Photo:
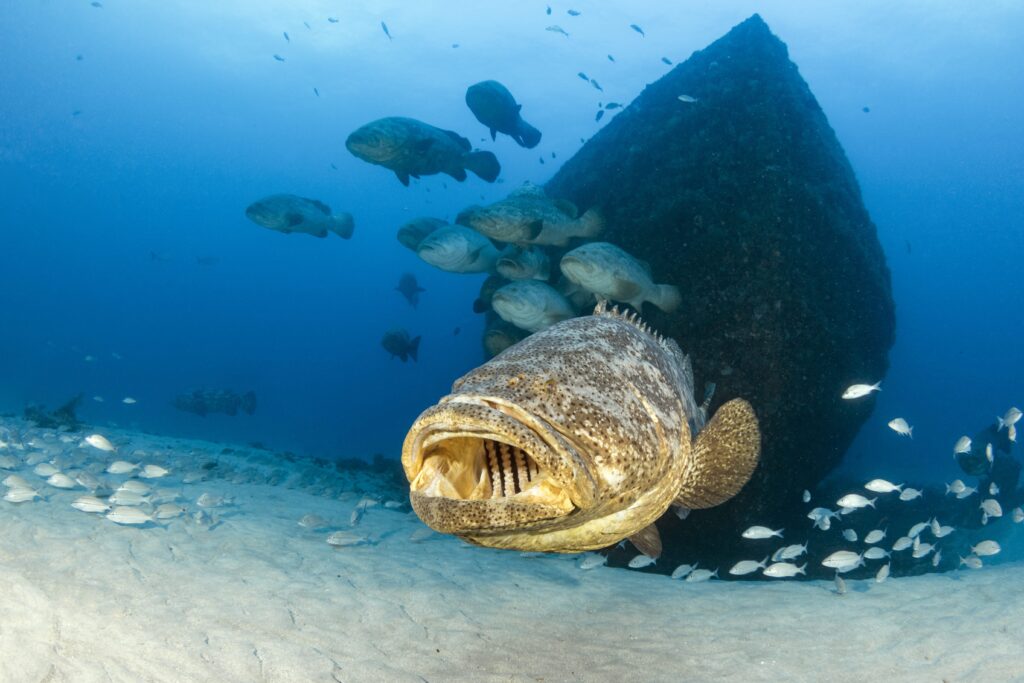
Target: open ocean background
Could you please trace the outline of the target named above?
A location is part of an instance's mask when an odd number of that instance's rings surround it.
[[[395,240],[397,227],[418,215],[451,218],[466,205],[497,200],[524,181],[545,182],[615,111],[596,124],[597,102],[630,102],[646,85],[686,58],[756,11],[786,43],[852,162],[892,270],[898,336],[875,411],[846,458],[845,469],[891,479],[937,480],[959,474],[951,457],[953,441],[1024,401],[1024,323],[1022,319],[1024,220],[1024,45],[1024,7],[1017,2],[955,3],[908,2],[812,3],[557,3],[547,17],[544,3],[270,2],[105,0],[98,9],[85,0],[9,0],[0,5],[0,410],[19,414],[28,401],[54,406],[83,391],[82,419],[178,436],[250,442],[322,457],[396,457],[409,423],[460,375],[482,361],[482,318],[470,310],[482,278],[433,270]],[[502,184],[432,175],[404,189],[390,172],[355,159],[343,146],[347,134],[372,119],[406,115],[458,132],[499,156]],[[251,201],[280,191],[313,197],[356,217],[353,240],[277,234],[251,224],[242,213]],[[494,143],[463,102],[466,86],[485,79],[501,80],[523,105],[523,116],[545,135],[538,148],[526,151],[502,135]],[[255,390],[260,402],[255,416],[197,416],[175,410],[174,396],[197,387]],[[423,338],[418,363],[392,360],[379,344],[383,332],[398,325]],[[415,311],[394,288],[407,270],[427,289]],[[884,426],[899,415],[914,425],[914,440],[902,440]],[[576,77],[580,70],[600,81],[603,94]],[[564,27],[570,38],[543,30],[552,23]]]

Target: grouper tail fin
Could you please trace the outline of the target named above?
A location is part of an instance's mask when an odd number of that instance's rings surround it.
[[[678,309],[682,300],[680,292],[677,287],[670,285],[655,285],[653,296],[650,300],[652,304],[665,312],[671,313]]]
[[[354,230],[354,221],[352,215],[348,213],[342,212],[329,218],[329,230],[334,233],[345,239],[351,238]]]
[[[761,448],[761,440],[757,417],[749,403],[742,399],[733,399],[722,406],[699,433],[693,445],[691,454],[675,504],[694,509],[708,508],[718,505],[735,496],[750,478],[758,462]]]
[[[500,173],[501,167],[495,155],[488,151],[474,151],[466,154],[464,162],[465,168],[471,171],[482,179],[488,182],[494,182]]]
[[[577,225],[571,234],[576,237],[587,238],[596,238],[604,231],[605,223],[602,213],[597,208],[590,208],[577,219]]]

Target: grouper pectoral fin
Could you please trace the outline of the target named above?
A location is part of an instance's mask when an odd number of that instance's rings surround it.
[[[395,171],[396,175],[399,180],[404,186],[408,187],[410,183],[409,174],[405,173],[406,172]]]
[[[496,140],[496,134],[497,132],[495,128],[490,128],[490,134],[493,142],[494,141]]]
[[[733,399],[720,407],[708,423],[699,433],[693,445],[690,460],[685,471],[679,492],[674,503],[692,509],[708,508],[718,505],[735,496],[750,478],[758,462],[761,448],[761,440],[757,417],[749,403],[742,399]]]
[[[639,551],[648,556],[655,559],[659,558],[662,552],[662,543],[659,531],[653,522],[651,524],[632,535],[627,538]]]

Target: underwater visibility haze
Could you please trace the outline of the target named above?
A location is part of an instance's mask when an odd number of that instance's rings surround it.
[[[1024,676],[1024,492],[1017,428],[1024,402],[1024,323],[1019,313],[1024,235],[1023,10],[1017,3],[601,2],[473,3],[12,0],[0,6],[0,311],[0,680],[354,681],[533,680],[1018,680]]]

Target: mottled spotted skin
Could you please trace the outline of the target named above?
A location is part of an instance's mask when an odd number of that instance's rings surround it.
[[[703,426],[703,414],[694,399],[690,364],[674,342],[656,337],[640,322],[599,307],[596,315],[568,320],[533,335],[456,381],[450,394],[420,416],[408,433],[403,450],[403,466],[413,482],[431,445],[462,436],[496,439],[522,449],[535,460],[568,499],[560,506],[541,499],[537,505],[506,497],[492,500],[457,500],[411,492],[412,507],[429,526],[485,546],[560,552],[574,552],[605,547],[638,532],[663,514],[683,490],[702,491],[699,479],[684,485],[685,476],[703,476],[691,461],[692,435]],[[738,476],[745,482],[754,466]]]

